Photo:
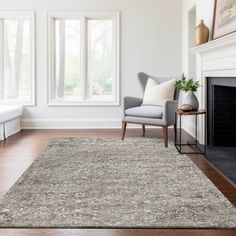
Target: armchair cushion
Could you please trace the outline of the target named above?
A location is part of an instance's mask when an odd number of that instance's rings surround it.
[[[139,106],[137,107],[130,108],[124,111],[127,116],[139,117],[152,118],[157,118],[161,119],[163,114],[163,108],[160,106]]]
[[[169,80],[161,83],[160,84],[155,81],[154,79],[150,78],[149,78],[147,82],[143,100],[143,105],[149,105],[158,106],[162,106],[166,100],[173,100],[174,98],[175,86],[176,80],[174,79]]]

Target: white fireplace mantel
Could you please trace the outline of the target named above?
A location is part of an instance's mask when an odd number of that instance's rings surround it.
[[[236,42],[236,33],[232,33],[234,34],[230,34],[221,38],[219,38],[215,40],[209,41],[208,43],[202,44],[202,45],[191,48],[190,51],[191,53],[196,54],[206,52],[212,50],[232,44],[235,44]]]
[[[198,93],[199,104],[201,109],[207,109],[207,77],[236,77],[236,33],[233,33],[224,37],[211,41],[207,43],[190,49],[190,52],[196,55],[196,79],[200,81],[201,86]],[[199,124],[201,128],[199,131],[200,143],[203,143],[204,139],[204,129],[205,129],[203,120],[201,120]]]

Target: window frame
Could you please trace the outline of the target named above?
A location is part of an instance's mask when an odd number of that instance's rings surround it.
[[[18,105],[31,106],[35,106],[36,104],[36,88],[35,83],[36,85],[35,64],[35,15],[35,11],[31,10],[27,11],[5,11],[1,10],[0,13],[0,43],[0,51],[2,51],[0,55],[0,75],[4,80],[4,61],[3,56],[4,58],[3,51],[4,45],[2,44],[4,43],[3,36],[3,26],[1,22],[3,19],[3,21],[7,19],[14,19],[27,18],[29,19],[30,29],[30,48],[31,78],[31,96],[29,101],[27,101],[16,99],[0,99],[0,104],[9,105]],[[1,86],[3,91],[4,90],[3,86]],[[0,82],[1,84],[1,79]]]
[[[48,14],[48,106],[120,106],[120,11],[116,10],[93,10],[71,11],[49,11]],[[81,51],[80,60],[81,71],[81,75],[83,90],[86,93],[88,77],[87,76],[88,60],[87,53],[87,20],[92,19],[111,19],[113,23],[113,61],[113,74],[114,98],[116,98],[112,101],[91,101],[87,100],[77,101],[55,100],[55,85],[55,19],[76,19],[80,20],[81,24],[81,46],[80,44]]]

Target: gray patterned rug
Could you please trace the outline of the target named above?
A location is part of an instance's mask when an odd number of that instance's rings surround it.
[[[39,156],[1,200],[0,205],[0,227],[22,227],[93,228],[232,228],[236,228],[236,209],[204,175],[187,156],[178,154],[174,147],[165,148],[162,142],[157,139],[138,138],[121,141],[117,139],[101,138],[57,138],[52,140],[44,152]]]

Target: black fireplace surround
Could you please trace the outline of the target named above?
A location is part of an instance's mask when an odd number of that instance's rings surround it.
[[[236,77],[211,77],[207,79],[207,131],[208,135],[207,140],[208,144],[207,149],[207,153],[205,157],[207,160],[236,186],[236,119]]]
[[[208,117],[207,122],[208,126],[207,131],[208,135],[207,140],[208,145],[213,146],[232,147],[236,147],[236,77],[229,77],[225,78],[221,77],[209,77],[207,80],[207,109]]]

